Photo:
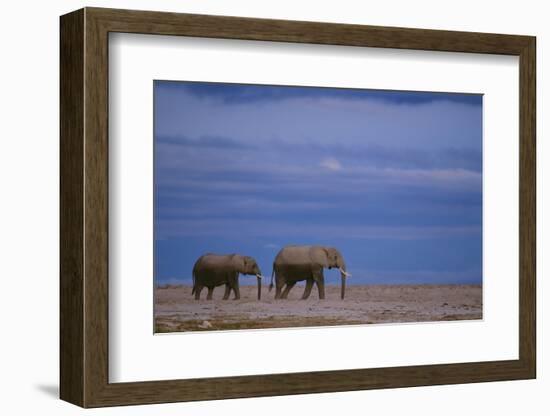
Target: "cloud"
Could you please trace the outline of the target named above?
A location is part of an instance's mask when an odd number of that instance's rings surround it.
[[[480,149],[482,116],[481,106],[465,105],[459,102],[446,100],[429,101],[421,105],[402,105],[392,101],[373,99],[354,99],[343,93],[329,97],[319,97],[303,95],[290,95],[284,100],[264,100],[260,106],[257,102],[242,101],[231,105],[210,95],[198,96],[191,93],[185,88],[178,87],[174,89],[164,88],[155,92],[155,136],[184,137],[196,140],[202,137],[229,137],[243,143],[259,147],[278,141],[307,146],[346,146],[354,152],[360,148],[382,146],[392,149],[423,150],[436,151],[443,148],[460,147]],[[240,89],[232,85],[234,91]]]
[[[173,146],[205,148],[226,149],[238,149],[251,148],[250,145],[231,138],[215,136],[202,136],[197,139],[193,139],[183,136],[160,136],[156,137],[155,141],[158,146]]]
[[[238,161],[227,161],[225,165],[213,163],[209,164],[188,160],[179,160],[187,167],[180,169],[168,169],[157,172],[157,186],[181,189],[185,191],[207,189],[211,192],[242,192],[246,194],[252,192],[302,192],[306,194],[313,194],[321,192],[325,195],[329,193],[335,196],[363,191],[383,190],[390,194],[395,187],[409,186],[416,188],[430,188],[435,190],[481,192],[482,173],[461,169],[404,169],[372,167],[349,163],[344,169],[338,161],[328,161],[322,165],[323,169],[319,171],[307,165],[288,165],[263,163],[262,161],[251,161],[245,164]],[[340,172],[340,175],[328,175],[327,172]]]
[[[372,175],[387,183],[393,183],[415,185],[426,185],[431,186],[435,185],[448,186],[462,186],[474,188],[481,185],[481,173],[460,169],[398,169],[390,168],[388,169],[377,169],[372,171]]]
[[[333,158],[326,158],[320,162],[320,166],[331,171],[339,171],[343,168],[342,167],[340,163],[337,159]]]
[[[193,219],[177,220],[161,219],[156,222],[159,238],[202,237],[220,237],[226,235],[237,235],[245,230],[248,238],[267,238],[271,237],[280,238],[285,238],[287,242],[302,244],[307,243],[306,239],[328,239],[343,238],[355,240],[413,240],[434,239],[465,236],[477,236],[481,234],[481,229],[478,225],[434,226],[386,226],[347,224],[315,224],[295,223],[277,220],[232,218],[234,219],[205,218],[201,219]]]
[[[169,92],[177,91],[184,94],[189,94],[202,99],[214,99],[227,104],[236,104],[269,102],[303,98],[323,99],[328,98],[343,98],[356,101],[365,100],[388,102],[398,105],[420,105],[438,101],[446,101],[475,106],[480,106],[482,101],[482,94],[468,94],[440,92],[385,90],[346,88],[327,88],[300,86],[239,84],[208,82],[188,82],[156,81],[155,86],[158,90]]]

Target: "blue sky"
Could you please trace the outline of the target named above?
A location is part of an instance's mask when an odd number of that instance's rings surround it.
[[[338,247],[344,256],[352,276],[348,284],[482,283],[482,95],[189,82],[154,81],[155,116],[155,278],[157,282],[189,282],[194,261],[204,252],[241,253],[256,257],[264,275],[270,275],[273,258],[281,247],[287,244],[320,244]],[[326,270],[325,276],[329,283],[338,283],[338,272]],[[255,284],[254,278],[241,278],[241,284]]]

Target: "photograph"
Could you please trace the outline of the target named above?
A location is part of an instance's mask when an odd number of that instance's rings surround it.
[[[31,127],[32,152],[26,140],[6,140],[9,144],[22,142],[30,186],[17,186],[17,196],[9,199],[17,210],[33,209],[38,215],[26,215],[23,222],[33,238],[8,216],[25,254],[5,276],[20,286],[30,272],[45,288],[23,292],[38,294],[46,332],[55,337],[33,366],[16,364],[10,374],[35,383],[34,390],[62,409],[140,406],[190,406],[195,410],[234,402],[242,414],[242,403],[292,401],[292,408],[364,408],[337,403],[347,392],[384,412],[410,412],[417,405],[424,416],[441,415],[442,405],[426,410],[426,398],[398,400],[402,391],[436,389],[439,403],[468,403],[455,414],[471,413],[472,399],[483,411],[539,409],[546,385],[539,380],[537,298],[540,240],[540,156],[537,147],[537,99],[541,97],[541,46],[550,27],[535,7],[500,10],[498,25],[494,23],[494,3],[473,13],[438,13],[438,7],[402,7],[370,8],[367,13],[335,3],[329,20],[325,9],[292,6],[292,10],[210,9],[142,7],[138,10],[71,6],[40,14],[42,34],[59,27],[50,37],[19,31],[22,42],[12,42],[28,67],[48,49],[44,43],[34,55],[26,43],[49,41],[59,59],[37,74],[31,102],[15,81],[13,104],[40,102],[54,93],[59,105],[46,105],[39,118],[30,117],[27,104],[11,138]],[[14,396],[13,407],[36,402],[27,387]],[[53,147],[41,130],[60,136],[50,159],[40,147]],[[47,339],[12,320],[35,338],[16,342],[18,348]],[[56,181],[57,194],[51,186],[35,186],[45,177]],[[9,311],[21,310],[21,298],[13,295]],[[39,242],[52,226],[53,245]],[[48,263],[58,284],[44,279]],[[52,196],[51,209],[44,209],[45,195]],[[56,125],[45,129],[42,115]],[[51,159],[52,170],[37,168]],[[331,395],[329,407],[318,400]],[[37,250],[27,249],[37,236]],[[299,354],[280,354],[290,347]],[[458,393],[468,399],[452,401]],[[39,265],[29,272],[23,265]],[[266,409],[263,403],[249,412]]]
[[[153,178],[154,209],[154,333],[261,329],[478,320],[483,320],[483,94],[459,92],[387,90],[319,86],[270,85],[154,79]]]

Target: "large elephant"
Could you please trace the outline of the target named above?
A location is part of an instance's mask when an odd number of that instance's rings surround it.
[[[262,276],[259,268],[254,258],[237,254],[223,255],[209,253],[200,257],[195,263],[193,270],[193,285],[192,294],[194,294],[196,300],[200,299],[200,293],[204,286],[208,288],[207,300],[212,299],[213,290],[217,286],[225,285],[225,291],[223,299],[227,300],[232,289],[234,291],[235,299],[240,299],[239,279],[239,274],[250,275],[256,275],[258,287],[258,299],[261,299],[261,280]]]
[[[273,265],[273,270],[269,292],[273,287],[273,277],[275,277],[276,290],[275,299],[286,299],[289,292],[296,283],[298,281],[306,280],[306,286],[303,294],[302,299],[307,299],[311,292],[314,282],[317,285],[320,299],[325,299],[325,288],[323,270],[325,268],[339,268],[341,275],[341,298],[344,299],[346,278],[351,275],[346,272],[346,266],[342,255],[336,248],[319,246],[286,246],[280,250],[275,259]],[[286,285],[284,291],[281,290]]]

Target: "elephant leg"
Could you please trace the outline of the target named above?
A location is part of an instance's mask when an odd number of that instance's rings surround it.
[[[214,287],[208,287],[207,301],[208,300],[212,300],[212,298]]]
[[[325,299],[325,291],[324,278],[323,269],[321,268],[316,270],[314,269],[312,272],[312,277],[317,286],[319,294],[319,299]]]
[[[199,300],[200,298],[200,294],[203,288],[203,286],[201,285],[196,285],[195,292],[195,300]]]
[[[235,295],[234,300],[239,300],[240,298],[240,289],[238,283],[233,289]]]
[[[304,292],[302,296],[302,299],[306,299],[310,296],[312,288],[314,283],[313,279],[307,279],[306,284],[306,286]]]
[[[226,284],[225,286],[225,290],[223,298],[223,300],[227,300],[228,299],[230,294],[231,288],[229,284]]]
[[[230,289],[225,289],[228,290],[228,297],[232,289],[233,290],[235,295],[233,300],[237,300],[240,299],[240,294],[239,283],[238,276],[239,278],[239,273],[231,272],[227,275],[226,280],[226,286]]]
[[[275,279],[276,287],[275,299],[281,299],[281,294],[286,283],[286,277],[283,271],[278,270],[276,273]]]
[[[279,285],[277,282],[276,288],[275,299],[280,299],[281,297],[281,292],[284,285]]]
[[[287,283],[285,288],[281,296],[282,299],[287,299],[289,293],[291,289],[295,286],[296,282],[290,282],[292,283]]]
[[[325,291],[324,276],[322,270],[314,275],[314,279],[317,285],[319,294],[319,299],[325,299]]]
[[[319,280],[317,283],[319,295],[319,299],[325,299],[325,290],[324,281],[319,282]]]

